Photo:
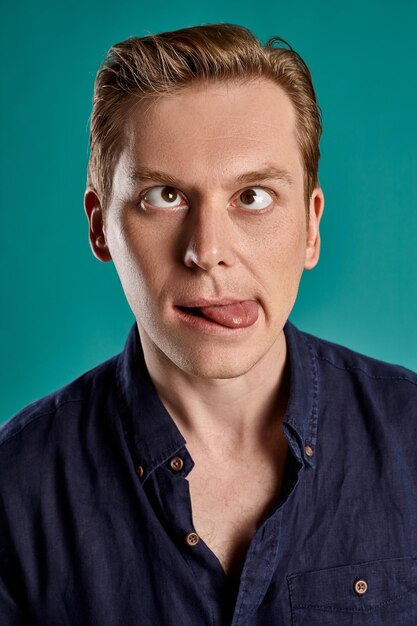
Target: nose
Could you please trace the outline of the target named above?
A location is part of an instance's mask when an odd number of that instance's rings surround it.
[[[198,207],[196,211],[191,211],[189,229],[187,233],[187,239],[185,247],[184,264],[189,268],[197,267],[208,272],[218,265],[227,266],[232,266],[235,262],[236,258],[233,243],[230,220],[226,207],[222,207],[205,204]]]

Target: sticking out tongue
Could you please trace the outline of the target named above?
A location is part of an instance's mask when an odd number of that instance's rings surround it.
[[[241,328],[248,327],[255,323],[258,317],[258,302],[251,300],[244,301],[231,304],[199,307],[199,310],[203,316],[221,325],[232,328]]]

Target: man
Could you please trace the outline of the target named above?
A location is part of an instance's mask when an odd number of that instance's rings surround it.
[[[245,28],[225,24],[198,27],[122,42],[111,49],[97,76],[91,123],[91,150],[85,203],[91,247],[98,260],[114,262],[136,321],[122,353],[49,396],[27,407],[2,428],[0,449],[1,503],[1,624],[78,625],[254,625],[417,624],[416,453],[417,375],[403,368],[377,361],[297,330],[288,320],[304,269],[311,269],[318,263],[324,198],[318,180],[320,116],[308,68],[297,54],[274,38],[264,46]]]

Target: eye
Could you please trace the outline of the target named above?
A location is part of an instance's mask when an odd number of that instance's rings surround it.
[[[175,188],[168,186],[157,186],[146,191],[141,198],[141,206],[144,201],[147,204],[157,208],[176,208],[181,205],[182,200],[183,200],[179,193]]]
[[[254,188],[249,188],[240,193],[239,198],[243,207],[247,209],[256,211],[257,210],[268,208],[273,201],[272,196],[264,189],[260,187],[252,187]]]

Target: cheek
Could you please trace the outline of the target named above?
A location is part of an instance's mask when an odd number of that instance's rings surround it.
[[[263,267],[266,276],[269,276],[271,281],[281,284],[287,280],[291,282],[295,279],[300,278],[302,273],[305,257],[306,235],[305,224],[302,218],[301,219],[297,216],[285,216],[262,233],[262,237],[257,239],[256,246],[256,254],[263,259]]]
[[[131,305],[136,302],[149,303],[149,294],[162,291],[165,280],[164,271],[168,267],[167,258],[169,254],[169,243],[163,233],[157,229],[133,219],[126,218],[121,222],[114,224],[108,235],[108,245],[118,274],[127,298]]]
[[[305,226],[300,219],[286,219],[279,227],[270,229],[263,238],[262,248],[259,252],[263,259],[262,268],[262,275],[257,276],[258,281],[262,283],[265,296],[264,304],[267,320],[279,329],[290,314],[296,299],[304,266],[305,254]]]

